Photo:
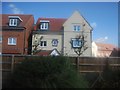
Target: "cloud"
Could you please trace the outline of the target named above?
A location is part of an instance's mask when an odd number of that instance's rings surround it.
[[[95,42],[104,42],[108,40],[108,36],[104,36],[106,37],[97,38],[99,39],[95,40]]]
[[[97,27],[97,23],[95,22],[94,22],[90,24],[92,27],[92,28],[96,28]]]
[[[9,6],[11,9],[14,15],[15,14],[23,14],[23,11],[22,11],[13,4],[9,4]]]
[[[16,6],[14,4],[10,4],[8,5],[10,8],[14,8]]]

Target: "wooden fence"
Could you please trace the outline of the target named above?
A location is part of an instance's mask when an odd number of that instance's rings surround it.
[[[69,57],[69,60],[71,60],[71,62],[76,68],[79,72],[83,74],[93,73],[95,72],[96,74],[96,72],[100,74],[99,72],[102,72],[107,62],[111,68],[114,69],[119,69],[120,71],[120,57],[117,57],[103,58],[87,57],[83,57],[77,58],[73,57]],[[0,59],[2,56],[2,63],[0,63],[3,66],[0,69],[2,72],[2,85],[4,85],[4,87],[8,87],[7,86],[6,82],[10,81],[9,78],[14,69],[16,65],[20,64],[22,61],[27,59],[37,57],[41,57],[39,56],[23,55],[2,55],[1,57],[0,55]],[[91,84],[92,86],[95,84],[92,82],[93,84]]]
[[[95,72],[99,72],[103,71],[103,69],[106,64],[107,62],[111,68],[114,69],[120,69],[120,57],[117,57],[103,58],[87,57],[81,57],[77,58],[73,57],[69,57],[71,61],[76,67],[79,71],[81,73]],[[2,72],[12,72],[14,68],[15,65],[19,64],[24,60],[28,58],[37,57],[41,57],[39,56],[23,55],[2,55],[2,61],[1,65],[2,63],[2,68],[0,70],[2,70]]]
[[[76,67],[79,72],[84,74],[96,72],[98,73],[103,71],[103,69],[106,64],[106,61],[112,69],[120,69],[120,57],[108,58],[101,58],[87,57],[83,57],[77,58],[73,57],[69,57],[69,60],[70,58],[72,64]],[[40,57],[41,56],[37,56],[25,55],[27,56],[23,55],[2,55],[1,57],[0,55],[0,59],[2,56],[2,63],[0,63],[0,65],[2,65],[2,67],[0,67],[0,69],[2,73],[2,82],[4,85],[5,81],[8,81],[10,76],[14,69],[16,65],[20,64],[22,61],[27,59],[36,57]]]

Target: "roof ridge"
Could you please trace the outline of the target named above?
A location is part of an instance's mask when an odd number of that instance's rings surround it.
[[[56,18],[52,17],[40,17],[37,19],[68,19],[66,18],[58,18],[54,17]]]
[[[1,15],[13,16],[34,16],[31,14],[0,14]]]
[[[115,45],[111,43],[106,43],[98,42],[94,42],[97,44],[104,44],[108,45],[106,44],[111,45]]]

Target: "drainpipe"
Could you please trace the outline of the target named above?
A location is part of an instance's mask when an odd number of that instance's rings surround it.
[[[64,57],[64,28],[62,31],[62,54]]]
[[[90,51],[91,49],[91,57],[92,55],[92,30],[90,30],[90,32],[91,44]]]
[[[26,45],[25,47],[26,43],[26,28],[24,26],[24,45],[23,50],[23,54],[26,54]]]

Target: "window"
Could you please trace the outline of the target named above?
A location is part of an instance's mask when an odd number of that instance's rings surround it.
[[[17,19],[10,19],[9,22],[9,26],[17,26]]]
[[[80,26],[78,25],[74,25],[74,31],[80,31]]]
[[[53,46],[57,47],[58,43],[58,40],[57,39],[53,39],[52,42],[52,46]]]
[[[47,22],[41,22],[40,25],[40,29],[43,30],[48,30],[49,23]]]
[[[0,43],[2,43],[2,36],[0,36]]]
[[[47,46],[47,41],[40,41],[40,46],[43,46],[41,47]]]
[[[72,47],[75,48],[81,47],[81,40],[79,39],[72,39]]]
[[[12,37],[8,38],[8,45],[16,45],[17,41],[16,43],[17,39],[15,38]]]

